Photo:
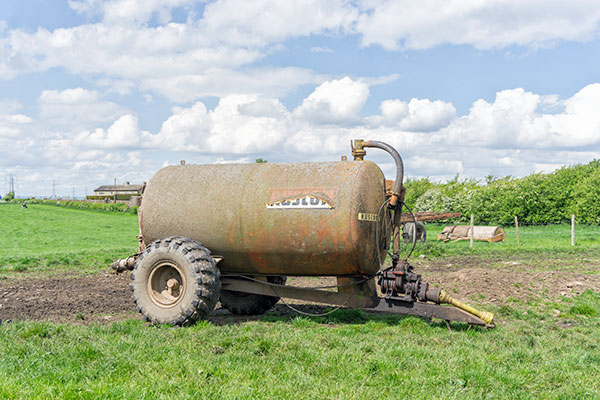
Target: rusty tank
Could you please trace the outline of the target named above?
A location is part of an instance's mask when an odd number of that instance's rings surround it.
[[[370,161],[340,162],[186,165],[169,166],[160,170],[152,177],[144,191],[139,217],[141,232],[145,244],[174,234],[197,240],[222,259],[218,264],[222,273],[236,272],[257,275],[289,275],[328,276],[374,274],[379,268],[377,251],[382,252],[383,241],[376,245],[375,219],[380,207],[385,200],[384,175],[378,166]]]

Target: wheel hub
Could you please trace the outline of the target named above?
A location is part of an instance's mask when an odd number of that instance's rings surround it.
[[[151,271],[148,281],[148,291],[151,301],[161,308],[170,308],[175,306],[182,300],[185,290],[185,277],[180,267],[173,263],[169,262],[160,262]]]

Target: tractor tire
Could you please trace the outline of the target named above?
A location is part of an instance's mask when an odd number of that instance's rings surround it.
[[[223,307],[232,313],[238,315],[260,315],[271,309],[280,299],[280,297],[276,297],[226,290],[221,291],[220,301]],[[284,276],[267,276],[267,282],[275,284],[284,285],[287,278]]]
[[[216,265],[216,261],[210,256],[210,251],[204,247],[200,243],[189,238],[181,237],[168,237],[153,242],[138,256],[131,274],[132,283],[130,287],[138,310],[147,320],[155,324],[169,324],[183,326],[191,325],[199,319],[206,318],[214,308],[219,298],[221,289],[220,272]]]

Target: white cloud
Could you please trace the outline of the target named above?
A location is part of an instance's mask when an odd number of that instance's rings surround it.
[[[202,102],[198,102],[190,108],[173,108],[173,115],[166,120],[162,125],[160,132],[156,135],[151,135],[147,137],[146,145],[153,147],[158,147],[167,148],[171,150],[182,150],[201,151],[204,147],[204,140],[209,133],[209,117],[205,106]]]
[[[600,83],[594,83],[586,86],[573,96],[564,102],[565,108],[563,113],[543,115],[543,120],[550,124],[550,133],[547,144],[548,146],[571,147],[575,147],[595,145],[600,145]]]
[[[381,115],[370,119],[371,123],[397,127],[399,129],[407,131],[424,132],[429,132],[438,130],[446,126],[455,118],[456,112],[454,106],[450,103],[438,100],[433,101],[426,99],[419,99],[413,98],[407,103],[403,101],[395,99],[382,101],[380,108],[381,110]]]
[[[349,3],[342,0],[321,1],[317,0],[296,0],[286,1],[256,0],[252,1],[234,0],[220,0],[206,5],[204,17],[200,22],[204,29],[206,34],[212,37],[218,37],[220,41],[229,43],[238,46],[263,46],[273,43],[280,43],[291,37],[306,36],[327,33],[342,32],[348,30],[358,17],[358,10]]]
[[[586,41],[597,36],[600,19],[600,9],[594,0],[557,1],[535,0],[525,2],[514,0],[501,0],[490,2],[454,0],[449,1],[427,0],[417,3],[392,0],[373,0],[356,3],[340,0],[327,1],[219,0],[204,3],[196,0],[70,0],[69,4],[75,11],[89,15],[94,22],[73,27],[50,30],[40,28],[32,33],[17,29],[0,28],[0,79],[11,79],[20,74],[60,68],[88,79],[117,93],[126,95],[137,89],[156,92],[176,102],[192,102],[203,96],[223,97],[234,94],[256,94],[278,98],[303,84],[324,82],[327,78],[303,68],[258,66],[257,62],[274,52],[283,51],[285,41],[292,38],[315,36],[356,36],[363,45],[379,45],[389,50],[408,48],[423,49],[446,43],[472,45],[481,49],[502,48],[514,45],[532,47],[549,45],[560,40]],[[183,9],[188,18],[182,23],[172,22],[171,12],[174,8]],[[327,52],[332,49],[314,46],[311,51]],[[369,86],[375,82],[362,81]]]
[[[539,113],[538,108],[544,102],[542,97],[520,88],[498,92],[493,104],[480,99],[475,102],[468,115],[456,119],[447,129],[445,133],[450,140],[466,143],[472,146],[481,146],[499,148],[548,148],[552,147],[565,148],[600,145],[600,112],[600,84],[596,83],[586,86],[573,96],[563,102],[565,111],[552,114]]]
[[[252,161],[248,158],[246,157],[234,159],[226,159],[222,157],[220,157],[212,163],[217,164],[232,164],[247,163],[251,163]]]
[[[9,99],[0,99],[0,148],[4,148],[3,145],[20,138],[23,126],[31,123],[32,119],[28,116],[16,112],[22,108],[21,103],[15,100]]]
[[[229,153],[240,154],[270,151],[283,141],[289,131],[287,111],[277,100],[261,100],[253,96],[229,96],[220,100],[219,104],[211,114],[211,132],[206,141],[208,149],[214,153]],[[264,101],[270,101],[273,109],[278,111],[277,117],[273,117],[273,111],[268,111],[267,115],[253,115],[253,111],[265,110]]]
[[[299,119],[303,119],[317,124],[338,123],[350,122],[358,119],[358,114],[361,110],[369,94],[369,88],[367,84],[345,77],[339,80],[326,81],[319,86],[305,99],[299,107],[294,110],[294,116]]]
[[[261,98],[251,95],[233,95],[222,98],[214,110],[208,111],[201,101],[188,108],[175,107],[172,115],[163,123],[159,132],[155,134],[139,131],[136,119],[129,115],[116,122],[106,131],[98,129],[94,132],[83,132],[78,135],[77,142],[82,145],[86,143],[97,143],[103,147],[129,147],[139,143],[140,147],[173,151],[201,152],[211,154],[245,154],[265,151],[269,151],[283,141],[290,130],[289,125],[290,113],[277,99]],[[118,139],[124,142],[119,144]]]
[[[61,67],[73,73],[83,75],[100,74],[100,81],[125,83],[119,91],[126,92],[133,81],[147,89],[165,89],[178,80],[186,80],[186,77],[206,77],[213,70],[233,69],[254,62],[262,56],[260,50],[221,46],[205,36],[198,26],[172,23],[155,27],[122,25],[110,26],[98,23],[51,31],[40,29],[31,34],[18,30],[11,31],[7,37],[0,40],[0,72],[6,72],[1,78],[9,79],[20,73],[44,71],[54,67]]]
[[[231,69],[211,69],[203,73],[198,73],[182,75],[176,75],[171,77],[149,78],[144,80],[141,84],[144,89],[158,91],[173,101],[182,102],[192,101],[200,97],[209,96],[222,97],[237,94],[260,94],[268,96],[283,96],[293,89],[302,84],[315,83],[322,81],[321,77],[308,70],[294,67],[270,68],[253,69],[242,72]]]
[[[107,1],[93,0],[68,0],[69,6],[77,12],[89,15],[102,15],[105,22],[112,23],[128,23],[135,22],[140,23],[147,22],[152,16],[156,14],[160,22],[165,23],[171,21],[170,8],[193,3],[193,0],[111,0]]]
[[[93,131],[82,131],[76,136],[73,141],[76,146],[87,148],[98,148],[102,149],[119,148],[132,148],[140,146],[140,138],[143,133],[139,130],[137,117],[129,114],[126,114],[117,120],[106,130],[99,128]]]
[[[112,102],[102,100],[102,96],[99,92],[78,87],[61,91],[53,90],[44,90],[38,98],[38,102],[40,106],[40,116],[45,120],[61,126],[66,126],[70,129],[75,130],[96,125],[105,122],[113,121],[126,112],[122,107]]]
[[[551,96],[552,101],[563,105],[564,111],[551,114],[540,112],[540,107],[547,98],[518,88],[498,92],[493,104],[480,99],[475,102],[467,115],[457,117],[453,104],[437,100],[413,99],[408,102],[389,100],[382,102],[380,114],[361,119],[356,117],[368,95],[368,85],[348,78],[326,82],[318,87],[291,113],[279,100],[255,95],[233,95],[221,98],[214,110],[208,110],[201,101],[188,108],[177,107],[155,135],[140,131],[135,118],[129,115],[117,121],[106,132],[102,129],[78,135],[77,144],[96,143],[101,147],[128,147],[138,144],[144,148],[167,149],[171,151],[191,151],[220,156],[227,154],[286,154],[296,158],[298,154],[310,154],[314,157],[324,157],[344,153],[348,142],[354,138],[385,140],[413,158],[417,154],[431,152],[431,157],[437,160],[436,151],[443,147],[446,153],[462,154],[473,159],[473,154],[487,154],[479,161],[490,164],[490,152],[498,155],[491,158],[499,168],[509,166],[515,156],[511,151],[534,149],[574,149],[585,146],[600,146],[600,116],[596,111],[600,106],[600,84],[588,85],[569,99],[559,100]],[[467,171],[470,166],[454,163],[462,159],[446,159],[443,164],[448,170],[457,165],[458,172]]]
[[[559,40],[585,41],[597,36],[600,19],[600,8],[595,0],[576,0],[567,2],[556,0],[532,0],[528,1],[510,0],[488,1],[466,0],[426,0],[416,3],[405,0],[373,0],[362,4],[363,11],[357,21],[356,30],[363,35],[362,40],[363,45],[377,44],[392,51],[403,48],[424,49],[445,43],[458,44],[468,44],[480,49],[499,48],[515,45],[524,46],[544,46]]]
[[[187,107],[175,107],[157,132],[150,133],[141,129],[136,114],[116,115],[114,120],[76,131],[62,128],[52,121],[53,113],[46,113],[37,118],[15,112],[0,115],[0,166],[26,175],[41,188],[55,174],[80,186],[111,182],[115,178],[132,181],[146,180],[166,160],[192,159],[202,163],[249,162],[260,157],[273,162],[283,161],[338,160],[340,155],[349,155],[349,140],[357,138],[380,140],[395,146],[404,157],[408,176],[431,176],[436,179],[448,179],[458,174],[479,177],[491,174],[498,176],[513,175],[520,176],[539,170],[549,170],[563,163],[586,162],[597,157],[600,145],[600,83],[587,85],[568,99],[539,95],[520,88],[499,91],[493,102],[477,100],[466,115],[456,116],[453,104],[437,100],[416,99],[406,102],[395,99],[382,101],[380,113],[363,118],[357,117],[369,93],[369,86],[361,81],[344,78],[328,81],[318,87],[292,112],[276,98],[256,94],[232,95],[220,98],[215,108],[210,111],[202,101]],[[104,103],[102,93],[77,88],[63,91],[47,91],[40,95],[40,104],[67,107]],[[394,171],[388,155],[372,148],[367,157],[381,165],[388,176],[393,176]],[[14,112],[16,105],[11,103],[8,109]],[[32,182],[30,192],[34,194],[36,187]]]
[[[28,124],[32,122],[31,118],[25,115],[21,114],[13,114],[1,115],[0,113],[0,138],[15,138],[19,137],[21,132],[20,127],[21,125]]]

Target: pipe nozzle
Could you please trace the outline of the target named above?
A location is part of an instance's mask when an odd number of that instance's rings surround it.
[[[492,313],[478,310],[473,307],[458,300],[449,295],[445,290],[441,290],[439,296],[439,303],[445,303],[450,304],[454,306],[472,314],[478,317],[487,323],[492,325],[494,315]]]

